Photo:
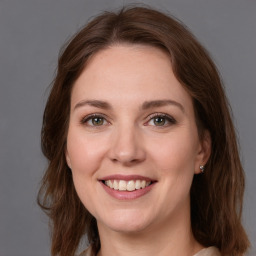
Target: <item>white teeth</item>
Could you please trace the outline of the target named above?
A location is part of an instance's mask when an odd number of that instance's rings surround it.
[[[108,186],[111,188],[113,188],[113,184],[111,180],[106,181],[108,182]]]
[[[126,182],[124,180],[120,180],[119,183],[119,190],[121,191],[125,191],[127,186],[126,187]]]
[[[113,183],[113,187],[116,191],[117,190],[119,189],[119,185],[117,180],[114,180]]]
[[[128,181],[120,180],[106,180],[105,183],[105,185],[109,187],[115,189],[113,190],[126,191],[132,191],[145,188],[146,187],[150,185],[151,183],[150,181],[140,180],[132,180]]]
[[[128,191],[132,191],[135,190],[135,184],[133,180],[130,181],[129,180],[126,187]]]
[[[141,187],[141,183],[140,180],[136,180],[135,184],[135,188],[138,189],[142,188]]]
[[[144,179],[141,183],[141,188],[145,188],[146,186],[146,181]]]

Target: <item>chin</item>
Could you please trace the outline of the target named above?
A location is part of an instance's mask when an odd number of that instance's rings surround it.
[[[141,232],[148,226],[140,223],[133,223],[127,222],[125,223],[119,223],[111,224],[107,227],[110,229],[114,231],[119,233],[130,234]]]
[[[139,232],[144,230],[150,225],[151,221],[145,215],[140,212],[133,211],[131,212],[127,211],[118,214],[116,213],[109,215],[112,217],[107,220],[100,221],[104,226],[116,232],[125,233],[130,233]]]

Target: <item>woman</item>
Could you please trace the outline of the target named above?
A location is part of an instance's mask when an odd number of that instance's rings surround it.
[[[82,255],[187,255],[243,255],[250,244],[241,223],[241,214],[244,185],[244,176],[238,153],[235,132],[230,116],[228,105],[216,68],[204,49],[184,26],[175,20],[157,11],[147,8],[135,7],[122,9],[119,13],[105,13],[95,18],[73,38],[60,57],[58,65],[58,71],[45,110],[42,131],[42,149],[49,162],[39,194],[39,204],[47,213],[51,219],[52,235],[52,255],[74,255],[84,234],[88,235],[89,247]]]

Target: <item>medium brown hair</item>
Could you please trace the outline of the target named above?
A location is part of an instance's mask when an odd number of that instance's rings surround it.
[[[75,191],[71,173],[66,163],[65,154],[67,133],[69,121],[70,101],[72,86],[83,70],[91,56],[103,49],[116,44],[138,44],[154,46],[165,51],[170,58],[175,76],[192,97],[199,133],[202,137],[201,131],[208,130],[212,141],[211,155],[204,174],[195,176],[191,188],[191,215],[192,229],[196,240],[204,246],[217,246],[223,255],[241,255],[247,250],[249,243],[247,236],[241,224],[241,217],[244,186],[244,175],[239,156],[234,128],[232,122],[228,103],[216,68],[206,51],[183,25],[175,19],[153,9],[141,7],[124,8],[117,13],[106,12],[95,18],[72,39],[59,58],[57,73],[46,105],[43,120],[41,139],[43,153],[50,162],[42,181],[42,185],[38,195],[38,203],[51,219],[52,237],[51,255],[73,256],[83,235],[87,235],[95,256],[100,247],[100,242],[95,218],[90,214],[82,204]]]

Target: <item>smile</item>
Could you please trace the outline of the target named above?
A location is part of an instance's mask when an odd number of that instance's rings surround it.
[[[153,179],[148,177],[137,175],[124,175],[116,174],[114,175],[106,176],[101,178],[98,180],[102,185],[103,189],[112,197],[119,200],[131,200],[139,198],[149,193],[153,188],[157,182],[157,180],[153,180]]]
[[[107,180],[103,181],[105,185],[112,189],[122,191],[133,191],[141,189],[143,189],[148,186],[152,184],[152,182],[151,181],[141,180],[131,180],[127,181],[123,180]]]

